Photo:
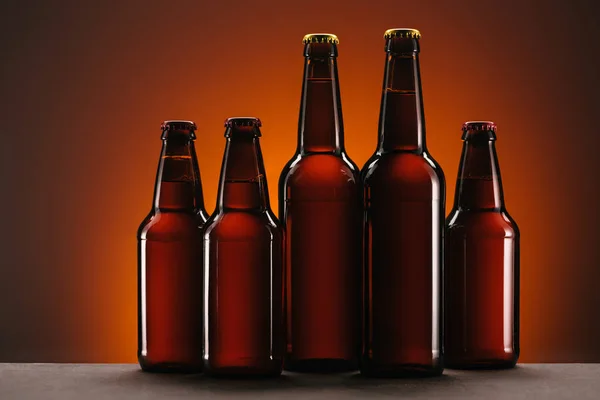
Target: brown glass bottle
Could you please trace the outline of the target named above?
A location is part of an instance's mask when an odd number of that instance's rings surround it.
[[[287,346],[284,369],[292,371],[317,372],[335,372],[357,370],[360,347],[360,280],[361,272],[360,181],[358,168],[345,153],[339,84],[337,70],[337,36],[329,34],[310,34],[303,38],[305,60],[304,77],[299,120],[298,145],[295,154],[282,171],[279,182],[280,218],[286,229],[285,253],[286,277],[286,302]]]
[[[445,259],[445,363],[448,368],[510,368],[516,364],[519,353],[519,228],[507,212],[504,203],[501,177],[494,143],[496,139],[496,125],[492,122],[466,122],[463,127],[463,138],[464,142],[457,182],[454,206],[447,219]]]
[[[278,221],[270,207],[266,177],[259,142],[261,122],[255,118],[231,118],[226,121],[226,147],[221,172],[217,209],[207,222],[204,237],[204,277],[206,297],[204,308],[205,321],[204,332],[204,368],[206,373],[215,376],[277,376],[282,370],[284,343],[283,302],[283,233]]]
[[[165,121],[162,125],[162,136],[163,144],[157,174],[152,210],[140,225],[137,236],[138,240],[138,359],[143,371],[170,372],[198,372],[202,370],[202,228],[207,218],[204,206],[200,176],[194,145],[196,125],[190,121]]]
[[[445,194],[444,176],[440,167],[427,152],[425,141],[425,128],[419,66],[419,32],[411,29],[386,30],[386,64],[380,115],[378,148],[362,170],[365,200],[364,227],[364,334],[361,373],[368,376],[386,377],[441,374],[443,369],[442,354],[442,270],[443,222]]]

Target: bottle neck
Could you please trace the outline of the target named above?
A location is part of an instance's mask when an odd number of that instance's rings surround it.
[[[476,210],[499,211],[504,208],[503,190],[494,141],[486,138],[476,138],[469,140],[465,140],[463,147],[456,189],[455,204],[456,209]]]
[[[380,153],[395,151],[410,151],[422,154],[425,148],[425,128],[422,93],[419,64],[418,51],[408,52],[388,52],[386,60],[383,90],[380,113],[378,149]]]
[[[299,122],[298,148],[300,153],[334,153],[339,154],[343,149],[343,126],[337,66],[337,52],[336,45],[327,43],[311,43],[306,45],[305,54],[304,77]]]
[[[187,137],[174,137],[163,140],[163,144],[158,168],[153,205],[155,211],[192,211],[196,212],[204,210],[203,196],[198,165],[193,141]]]
[[[268,209],[269,201],[265,170],[258,137],[247,136],[235,137],[228,137],[223,161],[219,188],[218,205],[219,211],[240,210],[251,210],[264,211]]]

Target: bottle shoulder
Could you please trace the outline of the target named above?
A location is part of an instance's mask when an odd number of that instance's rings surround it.
[[[475,235],[479,237],[485,236],[509,238],[520,238],[520,232],[515,220],[504,210],[473,210],[453,209],[448,216],[446,222],[447,236],[458,235],[464,236],[469,235]]]
[[[203,235],[205,240],[212,240],[247,241],[263,239],[265,236],[269,236],[273,239],[280,239],[282,234],[280,223],[273,213],[269,210],[262,212],[245,211],[229,210],[231,211],[217,212],[211,216],[205,226]]]
[[[426,153],[418,154],[410,152],[391,152],[382,154],[374,154],[367,162],[361,172],[361,178],[364,185],[375,189],[379,187],[393,190],[394,188],[402,190],[408,190],[412,188],[419,188],[434,187],[443,195],[445,188],[445,178],[441,168],[437,162]]]
[[[286,165],[283,170],[280,179],[280,187],[321,187],[334,185],[337,186],[350,186],[360,184],[359,170],[355,163],[344,153],[340,155],[319,153],[317,154],[299,155]]]
[[[138,240],[157,240],[161,241],[182,240],[188,238],[194,238],[200,235],[206,221],[206,218],[203,212],[157,212],[151,211],[139,226],[137,233]]]

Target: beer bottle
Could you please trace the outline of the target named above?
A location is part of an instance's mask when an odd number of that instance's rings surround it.
[[[143,370],[162,372],[172,371],[187,372],[197,372],[202,370],[202,228],[207,218],[204,206],[200,176],[194,145],[196,125],[190,121],[165,121],[162,125],[162,150],[158,167],[152,210],[140,225],[137,236],[138,240],[138,360]]]
[[[496,127],[494,122],[468,122],[464,124],[462,138],[464,142],[457,182],[454,206],[447,219],[446,237],[445,288],[445,363],[450,368],[509,368],[516,364],[519,354],[519,231],[516,223],[507,212],[504,203],[501,179],[495,147]]]
[[[441,168],[427,151],[425,139],[425,126],[419,64],[419,31],[412,29],[392,29],[385,32],[386,46],[386,63],[380,114],[378,147],[374,155],[368,160],[361,173],[364,187],[365,204],[364,237],[365,256],[364,271],[364,336],[361,372],[367,376],[437,375],[442,373],[442,259],[445,182]]]
[[[350,371],[357,369],[360,344],[360,276],[361,272],[360,181],[358,169],[345,152],[337,64],[337,36],[329,34],[309,34],[304,37],[304,77],[300,110],[297,151],[282,171],[279,184],[280,197],[280,218],[286,229],[285,250],[287,347],[284,368],[291,371],[322,372]]]
[[[204,347],[204,368],[206,373],[215,376],[278,376],[282,370],[284,338],[283,309],[283,234],[279,222],[270,208],[265,170],[259,143],[261,121],[256,118],[230,118],[225,122],[227,139],[221,172],[217,208],[207,223],[204,234],[204,276],[206,302],[204,306],[205,324],[203,333]]]

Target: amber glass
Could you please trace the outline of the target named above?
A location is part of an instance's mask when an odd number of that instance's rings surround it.
[[[337,39],[332,35],[318,35],[331,42],[312,43],[305,40],[305,56],[304,77],[299,120],[298,146],[295,154],[282,171],[279,182],[280,218],[286,229],[285,249],[287,346],[284,366],[285,370],[311,372],[334,372],[357,370],[360,345],[360,236],[360,181],[357,168],[344,151],[343,126],[337,68]]]
[[[464,125],[464,142],[457,182],[454,206],[447,219],[446,238],[445,289],[445,361],[448,368],[468,369],[483,368],[510,368],[516,364],[519,353],[519,228],[507,212],[504,203],[502,185],[495,147],[495,126],[490,122],[471,122]]]
[[[195,138],[193,121],[166,121],[163,125],[163,142],[156,180],[153,205],[149,214],[140,225],[137,236],[138,240],[138,360],[143,370],[161,372],[197,372],[202,370],[202,237],[201,230],[207,218],[203,200],[200,176],[193,142]]]
[[[441,168],[428,153],[425,144],[425,129],[418,57],[419,45],[417,37],[396,36],[387,38],[385,71],[380,116],[378,149],[362,169],[365,205],[364,218],[364,334],[361,373],[368,376],[384,377],[434,375],[442,373],[442,259],[445,182]]]
[[[217,208],[207,223],[204,235],[205,324],[203,337],[204,343],[204,367],[206,373],[216,376],[277,376],[282,372],[284,339],[283,308],[283,233],[278,221],[270,208],[266,177],[259,143],[260,131],[260,120],[253,118],[231,118],[226,121],[226,147],[221,172]]]

